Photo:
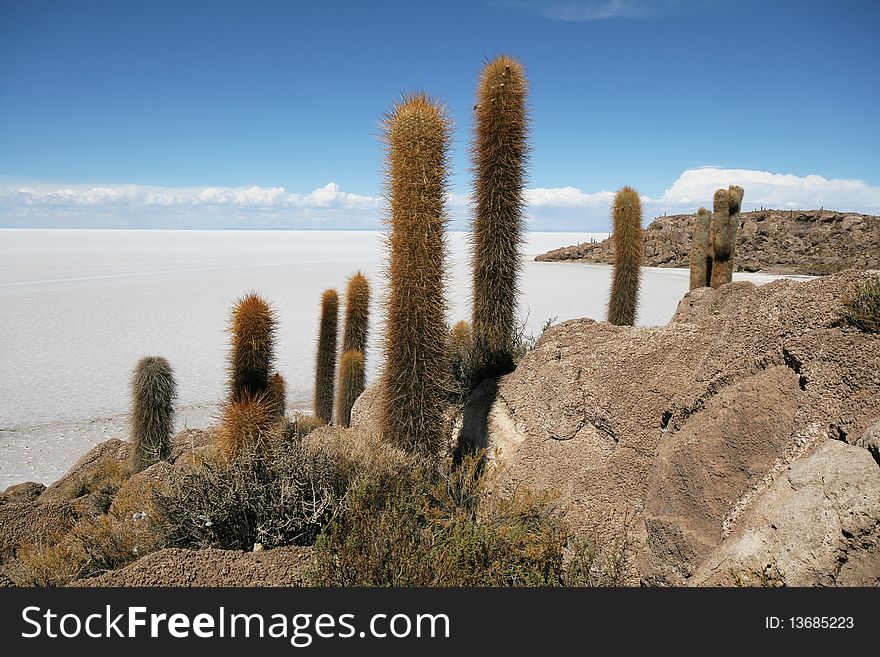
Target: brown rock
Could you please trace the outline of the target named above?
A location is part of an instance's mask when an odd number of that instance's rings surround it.
[[[303,586],[303,570],[310,562],[312,552],[310,548],[293,546],[253,552],[230,551],[215,549],[188,550],[171,548],[152,553],[121,569],[103,574],[97,577],[73,582],[72,586],[102,587],[107,586],[139,587],[172,586],[202,587],[277,586]]]
[[[848,284],[871,275],[852,271],[804,282],[780,280],[758,287],[750,283],[735,283],[716,290],[700,289],[685,296],[673,320],[664,327],[618,327],[585,319],[566,322],[550,328],[512,374],[501,378],[493,395],[488,381],[465,410],[465,422],[459,438],[489,447],[488,466],[494,490],[507,495],[519,487],[559,490],[570,524],[585,532],[628,514],[634,516],[633,532],[642,545],[634,565],[633,581],[667,584],[686,584],[788,467],[824,441],[856,443],[880,414],[880,340],[872,335],[839,326],[839,297]]]
[[[738,271],[762,271],[822,275],[848,269],[880,269],[880,218],[869,215],[828,211],[796,211],[762,210],[742,214],[737,236],[735,260]],[[648,226],[645,237],[645,266],[688,268],[692,231],[695,215],[672,215],[657,218]],[[539,261],[579,261],[587,263],[613,264],[614,255],[611,238],[597,243],[585,243],[554,250],[535,257]]]
[[[0,564],[12,559],[20,546],[25,543],[44,543],[59,535],[71,527],[79,515],[74,506],[68,502],[50,502],[33,501],[29,502],[10,502],[0,506]]]
[[[880,586],[880,470],[865,451],[838,441],[829,440],[821,443],[809,454],[793,462],[751,506],[733,532],[705,560],[691,581],[696,585],[730,585],[769,568],[788,586],[816,586],[839,585]]]
[[[47,487],[41,483],[31,482],[25,482],[10,486],[0,494],[0,504],[12,502],[24,502],[35,501]]]

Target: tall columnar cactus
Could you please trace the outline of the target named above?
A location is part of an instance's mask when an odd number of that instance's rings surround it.
[[[644,252],[644,232],[641,225],[642,217],[639,193],[631,187],[624,187],[616,193],[613,209],[613,243],[615,251],[614,273],[608,308],[608,321],[614,325],[631,326],[635,323],[639,289],[641,268]]]
[[[340,359],[339,378],[339,388],[337,398],[337,408],[336,421],[338,425],[345,427],[351,426],[351,411],[354,404],[365,388],[365,361],[363,353],[357,350],[348,350],[343,353]]]
[[[710,278],[711,287],[715,288],[732,281],[739,215],[744,192],[743,188],[738,186],[730,186],[728,190],[720,189],[715,192],[713,202],[713,213],[710,225],[710,238],[712,250],[712,266]]]
[[[286,384],[282,375],[276,372],[270,379],[267,391],[267,400],[271,407],[272,413],[279,418],[284,415],[286,407]]]
[[[711,214],[706,209],[701,207],[698,211],[694,221],[690,257],[690,290],[710,286],[712,263],[712,258],[710,246],[710,226]]]
[[[450,384],[448,368],[445,281],[445,228],[447,220],[444,206],[447,193],[447,152],[450,135],[450,124],[445,107],[420,94],[405,97],[394,106],[384,123],[384,138],[387,149],[387,191],[389,195],[389,276],[386,312],[385,359],[380,416],[381,432],[390,440],[406,449],[436,455],[443,441],[445,404]]]
[[[176,385],[173,371],[167,360],[161,357],[145,357],[138,362],[131,376],[131,389],[132,403],[130,423],[130,434],[133,445],[132,454],[132,463],[134,472],[138,472],[161,460],[166,460],[170,453],[170,445],[174,419],[174,400],[176,396]]]
[[[338,313],[339,299],[335,289],[328,289],[323,292],[321,303],[321,314],[317,353],[314,400],[314,408],[315,416],[328,425],[331,421],[333,414],[336,358],[337,353]]]
[[[502,55],[484,65],[478,89],[472,154],[476,173],[474,193],[475,211],[473,226],[473,289],[472,324],[475,356],[485,378],[512,371],[514,365],[512,356],[518,291],[518,278],[521,267],[520,250],[524,225],[523,213],[524,201],[523,192],[527,151],[528,118],[526,105],[527,85],[523,67],[516,59]]]
[[[369,327],[369,312],[370,290],[368,279],[360,272],[358,272],[348,279],[346,294],[346,302],[342,352],[353,350],[358,351],[365,355],[366,351]]]
[[[246,395],[257,396],[267,392],[270,374],[274,363],[274,341],[276,329],[276,319],[274,311],[266,301],[253,292],[238,300],[233,310],[230,331],[232,335],[229,370],[229,400],[242,399]]]

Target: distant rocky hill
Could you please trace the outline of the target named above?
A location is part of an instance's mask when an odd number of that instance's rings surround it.
[[[850,268],[863,269],[880,269],[880,217],[869,215],[820,210],[807,211],[763,210],[743,213],[738,233],[736,257],[738,271],[764,271],[822,275]],[[672,215],[656,218],[646,230],[645,265],[660,267],[688,267],[692,227],[695,215]],[[578,261],[588,263],[613,263],[613,249],[610,238],[598,243],[584,243],[554,250],[536,257],[537,261]]]

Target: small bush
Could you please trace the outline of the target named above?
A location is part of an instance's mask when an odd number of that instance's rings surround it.
[[[481,505],[484,498],[480,475],[481,454],[465,455],[459,467],[437,468],[422,460],[395,474],[358,477],[347,496],[344,509],[316,542],[315,561],[308,575],[309,584],[321,586],[532,586],[593,585],[607,580],[584,577],[580,569],[566,567],[566,556],[571,537],[552,494],[523,490],[508,499]],[[603,552],[596,550],[595,562]]]
[[[132,473],[132,465],[128,462],[120,461],[111,457],[104,457],[95,462],[94,466],[87,468],[82,474],[66,484],[61,493],[61,498],[71,500],[88,496],[93,507],[100,512],[106,512],[109,508],[115,494]]]
[[[863,283],[855,283],[849,286],[842,296],[843,309],[841,314],[846,323],[865,332],[880,333],[880,276],[877,276]]]
[[[258,450],[251,450],[232,462],[206,462],[199,468],[175,472],[167,491],[157,491],[154,501],[162,520],[168,546],[190,548],[213,547],[225,549],[251,550],[257,542],[267,548],[290,544],[309,545],[336,512],[345,484],[327,457],[320,453],[311,453],[299,443],[275,439]]]
[[[18,586],[63,586],[76,579],[91,577],[122,567],[142,556],[162,547],[161,535],[156,525],[157,515],[149,501],[132,496],[122,499],[116,495],[109,513],[83,516],[66,532],[58,532],[45,541],[25,544],[18,549],[16,557],[7,567],[7,574]]]

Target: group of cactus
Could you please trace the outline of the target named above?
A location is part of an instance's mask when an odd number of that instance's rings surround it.
[[[338,386],[336,382],[338,321],[339,296],[336,290],[331,288],[324,291],[321,301],[320,324],[317,351],[314,400],[315,416],[326,425],[332,421],[335,407],[336,424],[345,427],[350,426],[352,406],[365,388],[365,377],[366,351],[369,326],[369,307],[370,289],[368,280],[360,271],[349,278],[346,290],[346,303],[342,347],[338,365],[339,369]]]
[[[705,287],[717,288],[721,285],[731,282],[734,268],[734,258],[739,217],[744,191],[742,187],[732,185],[727,189],[719,189],[715,192],[713,200],[713,212],[709,213],[705,208],[699,208],[694,222],[690,258],[690,290]]]
[[[454,369],[464,367],[460,356],[466,352],[475,382],[512,371],[517,300],[524,226],[524,191],[528,125],[527,83],[521,63],[503,54],[485,64],[478,85],[472,153],[475,174],[472,273],[473,293],[471,322],[460,321],[451,332],[446,323],[446,207],[451,123],[445,107],[422,93],[405,95],[386,116],[383,124],[388,192],[388,288],[385,304],[384,369],[379,390],[379,430],[389,440],[410,451],[436,455],[445,433],[445,415]],[[253,293],[240,299],[233,312],[228,398],[224,406],[221,445],[230,458],[247,446],[258,445],[284,410],[284,381],[278,373],[272,375],[275,317],[271,307]],[[365,387],[365,361],[369,313],[369,283],[360,271],[348,280],[341,355],[337,348],[339,294],[332,288],[322,294],[315,378],[314,413],[322,423],[342,426],[350,425],[352,406]],[[635,324],[644,241],[640,197],[634,188],[625,187],[616,193],[613,209],[614,274],[608,305],[608,322],[619,325]],[[144,465],[166,454],[172,415],[173,377],[165,359],[143,359],[134,375],[135,403],[133,434],[143,436],[135,456]],[[729,281],[742,188],[733,187],[716,192],[714,214],[700,210],[695,231],[691,286]]]

